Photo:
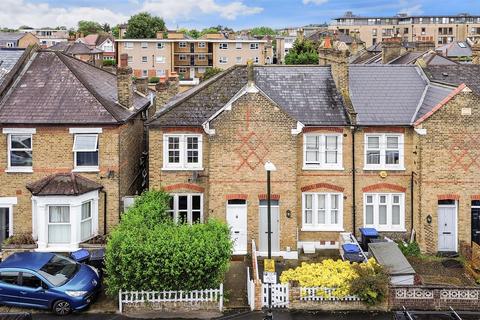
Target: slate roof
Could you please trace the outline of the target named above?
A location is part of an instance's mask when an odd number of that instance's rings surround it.
[[[23,124],[43,123],[48,124],[110,124],[121,123],[128,120],[149,105],[149,99],[134,93],[134,109],[130,111],[117,103],[117,94],[116,75],[59,52],[45,51],[40,51],[30,59],[30,64],[24,74],[20,75],[17,84],[9,90],[0,104],[0,123]]]
[[[472,50],[468,42],[466,41],[454,41],[452,42],[444,45],[436,49],[438,51],[442,52],[443,55],[449,57],[470,57],[472,54]],[[459,44],[462,43],[463,47]]]
[[[79,42],[76,43],[60,42],[48,48],[50,49],[48,50],[63,52],[70,55],[83,54],[95,54],[103,52],[95,47],[91,48],[87,45],[87,44]]]
[[[102,189],[103,186],[94,181],[88,179],[77,174],[71,173],[60,173],[51,175],[26,185],[26,188],[35,196],[52,196],[56,195],[73,196],[77,196],[92,191]]]
[[[17,32],[0,32],[0,42],[7,41],[17,41],[21,39],[21,38],[25,36],[25,33]]]
[[[340,95],[336,89],[329,67],[311,66],[254,66],[255,83],[260,90],[282,109],[294,119],[301,122],[305,125],[347,125],[348,122]],[[200,126],[225,105],[247,84],[247,71],[245,66],[235,66],[192,89],[178,95],[168,102],[156,115],[154,120],[150,122],[150,126]]]
[[[427,78],[423,76],[419,67],[412,65],[350,65],[350,95],[353,106],[357,114],[357,124],[362,125],[411,125],[418,117],[418,112],[420,108],[423,112],[430,106],[435,105],[442,101],[454,88],[450,88],[442,90],[439,85],[429,82]]]
[[[0,87],[6,75],[9,73],[25,52],[24,50],[0,50]]]
[[[456,64],[458,65],[440,66],[429,66],[424,69],[426,74],[430,80],[449,84],[457,86],[464,83],[473,91],[478,94],[480,94],[480,65],[470,64]]]

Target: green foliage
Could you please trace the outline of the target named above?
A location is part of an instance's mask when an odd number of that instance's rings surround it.
[[[113,37],[117,39],[118,38],[120,37],[120,28],[118,24],[114,26],[111,30]]]
[[[102,26],[102,30],[106,33],[109,33],[111,30],[111,28],[109,24],[108,23],[104,23]]]
[[[102,64],[104,65],[102,66],[114,66],[116,65],[116,61],[114,60],[103,60]]]
[[[186,28],[181,28],[176,31],[179,32],[186,34],[186,35],[191,37],[195,39],[199,38],[201,36],[201,32],[195,29],[191,29],[189,30]]]
[[[216,75],[224,71],[223,69],[216,67],[210,67],[212,68],[207,68],[204,74],[203,73],[202,81],[204,81],[215,76]]]
[[[167,211],[170,197],[167,193],[160,191],[147,191],[137,198],[133,206],[123,215],[120,223],[110,234],[106,249],[105,264],[107,293],[113,296],[118,294],[118,290],[187,290],[215,288],[221,283],[228,268],[232,247],[228,225],[212,219],[203,224],[174,224]]]
[[[290,65],[318,64],[319,60],[317,49],[314,43],[310,40],[306,40],[296,39],[294,45],[285,57],[285,64]]]
[[[400,241],[397,243],[399,248],[406,257],[413,256],[418,256],[421,254],[419,246],[417,242],[404,243],[403,241]]]
[[[160,78],[158,77],[150,77],[148,80],[149,83],[158,83]]]
[[[160,17],[154,16],[146,12],[142,12],[137,14],[130,17],[126,31],[125,38],[139,39],[146,38],[156,38],[156,33],[159,31],[165,31],[166,29],[164,20]]]
[[[386,299],[388,292],[389,278],[384,269],[380,264],[376,264],[366,267],[362,264],[358,264],[353,266],[354,269],[359,276],[353,280],[350,285],[350,290],[351,294],[355,295],[362,299],[367,305],[374,305],[382,302]]]
[[[200,36],[211,33],[217,33],[221,31],[229,32],[233,32],[235,31],[231,28],[225,26],[219,25],[211,27],[209,27],[204,29],[200,32]]]
[[[264,36],[268,35],[272,36],[277,34],[276,33],[272,28],[264,26],[260,27],[256,27],[251,29],[251,34],[254,36]]]
[[[27,233],[21,233],[8,237],[10,238],[6,238],[3,242],[4,245],[19,245],[32,244],[36,244],[36,242],[33,238],[31,234]]]
[[[103,26],[98,23],[99,22],[82,20],[78,22],[78,32],[81,33],[85,36],[92,34],[98,33],[103,31],[102,27]]]

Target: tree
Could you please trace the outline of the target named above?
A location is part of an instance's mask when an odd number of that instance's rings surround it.
[[[102,30],[106,33],[109,33],[111,30],[111,28],[109,24],[108,23],[104,23],[102,26]]]
[[[232,247],[229,228],[225,223],[214,220],[209,220],[205,223],[187,224],[175,224],[168,213],[170,196],[162,191],[147,191],[135,200],[133,207],[123,214],[119,225],[110,233],[106,248],[105,264],[107,293],[113,296],[117,295],[119,290],[188,290],[216,288],[223,280],[229,264]]]
[[[285,64],[289,65],[302,64],[300,65],[311,64],[318,64],[319,60],[317,49],[315,45],[312,41],[308,40],[300,39],[296,39],[294,45],[285,57]]]
[[[156,38],[156,33],[159,31],[166,31],[165,23],[163,19],[157,16],[153,16],[146,12],[142,12],[137,14],[130,17],[126,31],[125,38],[139,39],[146,38]]]
[[[120,36],[120,27],[118,24],[116,25],[111,29],[112,33],[112,34],[114,37],[115,38],[119,38]]]
[[[250,31],[253,36],[264,36],[268,35],[272,36],[277,34],[276,33],[272,28],[263,26],[261,27],[256,27],[251,29],[251,31]]]
[[[98,22],[92,21],[82,20],[78,22],[78,27],[77,31],[85,36],[89,35],[90,34],[95,34],[100,32],[103,31],[102,27]]]
[[[210,67],[212,68],[207,68],[204,74],[203,73],[202,81],[204,81],[211,78],[220,73],[224,71],[223,69],[216,67]]]

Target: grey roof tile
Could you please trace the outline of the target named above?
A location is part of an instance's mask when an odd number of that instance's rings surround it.
[[[23,54],[25,50],[0,50],[0,86],[2,83],[4,78],[12,69],[19,60]]]
[[[259,89],[294,119],[306,125],[344,125],[348,123],[340,96],[337,91],[328,67],[310,66],[254,66],[255,82]],[[156,115],[156,119],[150,122],[150,126],[197,126],[201,125],[225,105],[238,92],[247,84],[247,72],[245,66],[236,66],[201,84],[197,87],[178,95],[167,103]]]
[[[429,78],[433,81],[443,82],[457,86],[464,83],[472,90],[476,93],[480,95],[480,65],[468,64],[459,64],[455,65],[451,65],[439,66],[431,65],[426,68],[425,72]]]

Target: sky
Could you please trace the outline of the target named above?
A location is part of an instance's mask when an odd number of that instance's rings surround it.
[[[291,27],[328,22],[333,18],[342,15],[346,10],[358,15],[393,15],[400,12],[412,14],[427,14],[431,15],[456,14],[463,12],[480,15],[480,0],[322,0],[101,0],[61,0],[0,0],[0,27],[7,27],[14,28],[24,25],[35,27],[59,26],[76,27],[78,20],[91,20],[112,25],[126,22],[131,15],[139,12],[146,11],[164,18],[168,28],[193,28],[200,29],[211,26],[222,25],[230,27],[236,30],[258,26],[269,26],[274,28]]]

